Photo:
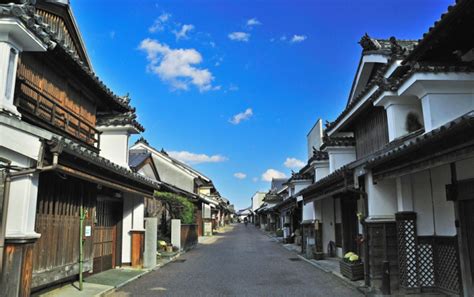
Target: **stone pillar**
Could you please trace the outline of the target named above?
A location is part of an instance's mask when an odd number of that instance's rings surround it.
[[[145,218],[145,235],[144,258],[144,268],[152,268],[156,266],[157,262],[156,263],[157,241],[157,233],[158,219],[155,217],[151,218]]]
[[[171,244],[179,250],[181,250],[181,220],[177,219],[173,219],[171,225]]]

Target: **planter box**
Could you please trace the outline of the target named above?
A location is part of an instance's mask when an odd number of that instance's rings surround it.
[[[313,252],[313,258],[316,260],[323,260],[324,258],[324,253],[322,252]]]
[[[364,279],[364,264],[362,263],[354,264],[350,264],[345,262],[341,260],[340,263],[340,270],[341,274],[352,281],[360,280]]]

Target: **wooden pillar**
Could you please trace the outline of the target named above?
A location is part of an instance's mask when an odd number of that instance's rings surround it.
[[[0,280],[0,297],[14,296],[25,297],[30,297],[33,265],[33,246],[37,238],[33,239],[7,239],[5,243],[4,256],[4,265]]]
[[[143,266],[143,262],[144,240],[144,230],[132,230],[130,231],[131,237],[131,266],[134,268],[142,268]]]

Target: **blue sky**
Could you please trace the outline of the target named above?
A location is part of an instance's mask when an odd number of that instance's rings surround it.
[[[262,175],[270,168],[288,176],[291,172],[284,162],[291,157],[306,163],[306,134],[318,118],[333,120],[344,108],[360,56],[359,38],[366,32],[372,37],[385,38],[419,39],[452,2],[447,0],[295,1],[235,1],[211,0],[147,1],[117,0],[87,1],[71,0],[73,9],[96,73],[116,94],[130,93],[140,121],[146,128],[145,137],[155,147],[162,148],[192,163],[194,167],[211,177],[222,195],[230,199],[238,209],[250,206],[250,198],[256,190],[268,190],[269,184]],[[267,177],[278,173],[270,171]]]

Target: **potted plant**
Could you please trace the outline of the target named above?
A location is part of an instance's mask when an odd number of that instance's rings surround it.
[[[324,253],[318,244],[316,244],[313,251],[313,256],[314,260],[323,260],[324,258]]]
[[[344,255],[344,257],[340,262],[340,271],[342,275],[348,278],[352,281],[360,280],[364,279],[364,265],[360,259],[358,255],[352,252],[349,252]]]

